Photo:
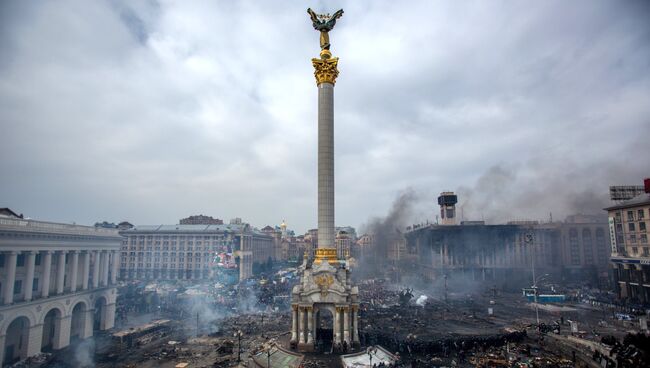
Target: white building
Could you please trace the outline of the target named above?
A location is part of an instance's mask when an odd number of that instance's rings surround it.
[[[92,336],[94,330],[103,330],[112,328],[114,324],[116,292],[115,288],[121,239],[117,230],[47,222],[24,219],[7,209],[0,209],[0,360],[3,366],[42,352],[64,348],[72,341]]]

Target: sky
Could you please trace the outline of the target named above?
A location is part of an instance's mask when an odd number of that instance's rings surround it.
[[[35,219],[82,224],[128,220],[135,224],[173,224],[187,215],[204,214],[227,220],[239,217],[259,228],[285,222],[299,233],[316,226],[317,91],[310,59],[319,55],[319,40],[306,12],[307,5],[320,14],[345,9],[330,36],[333,55],[339,57],[340,74],[335,87],[336,225],[362,226],[369,218],[385,215],[395,198],[405,192],[414,192],[411,215],[412,222],[436,221],[438,193],[449,190],[458,192],[461,217],[497,223],[513,219],[559,219],[573,213],[604,213],[609,185],[640,185],[650,172],[650,5],[644,1],[352,1],[78,1],[0,1],[0,205]]]

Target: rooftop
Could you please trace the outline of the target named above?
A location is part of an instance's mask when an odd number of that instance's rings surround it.
[[[606,211],[621,209],[636,207],[644,205],[650,205],[650,193],[643,193],[633,198],[616,205],[609,207],[605,208]]]

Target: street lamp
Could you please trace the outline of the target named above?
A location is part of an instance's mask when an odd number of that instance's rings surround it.
[[[241,339],[243,335],[242,331],[240,330],[236,330],[238,331],[235,331],[233,336],[237,338],[238,340],[237,363],[241,362]]]
[[[536,251],[534,241],[534,234],[530,231],[525,233],[524,237],[524,241],[526,245],[531,246],[532,244],[532,254],[531,258],[532,268],[533,287],[534,299],[536,318],[536,322],[539,329],[539,317],[537,299],[537,281],[535,275],[535,255]]]

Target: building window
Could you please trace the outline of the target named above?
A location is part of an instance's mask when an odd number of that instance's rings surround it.
[[[646,231],[646,226],[645,222],[639,222],[639,231],[644,232]]]
[[[38,289],[39,280],[38,278],[34,278],[33,281],[32,291],[37,291]]]
[[[35,266],[40,266],[41,262],[41,254],[39,253],[35,255]]]
[[[627,220],[630,221],[634,220],[634,211],[627,211]]]
[[[643,256],[647,256],[646,257],[650,255],[650,249],[648,247],[644,247],[643,250]]]
[[[636,235],[633,234],[629,236],[630,243],[635,243],[637,242]]]
[[[5,259],[5,258],[4,254],[0,254],[0,267],[4,267]]]
[[[644,211],[643,209],[640,209],[637,211],[638,219],[644,219]]]
[[[25,255],[23,254],[19,254],[18,256],[17,254],[17,258],[16,265],[18,267],[23,267],[25,264]]]
[[[628,228],[630,232],[632,232],[636,231],[635,228],[635,223],[632,223],[632,222],[628,224]]]
[[[648,239],[647,234],[641,234],[640,237],[640,242],[643,243],[648,243]]]
[[[16,280],[14,283],[14,295],[20,294],[22,291],[22,280]]]

